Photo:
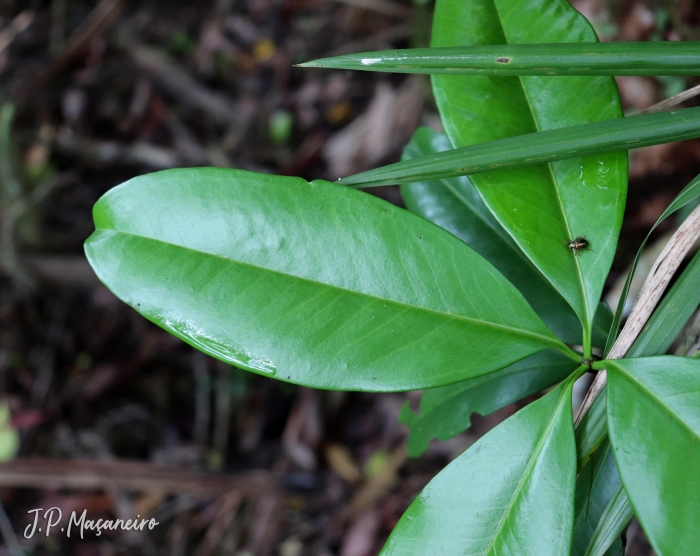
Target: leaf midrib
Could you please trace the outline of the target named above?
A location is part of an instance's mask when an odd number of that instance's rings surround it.
[[[230,263],[260,270],[306,282],[365,297],[385,303],[389,303],[413,310],[422,311],[439,315],[444,318],[450,318],[468,322],[487,327],[491,327],[518,335],[536,339],[561,350],[561,342],[555,337],[550,338],[533,332],[496,323],[456,314],[444,312],[434,309],[412,305],[399,301],[382,298],[363,292],[347,289],[334,285],[268,268],[228,258],[224,256],[197,250],[191,247],[180,245],[148,236],[120,230],[107,228],[99,228],[98,231],[103,231],[126,235],[159,243],[184,250],[217,258]]]
[[[580,290],[585,322],[588,328],[592,321],[589,309],[589,301],[578,257],[574,257],[574,262],[577,272],[576,272],[578,284]],[[550,163],[545,163],[556,195],[562,218],[564,224],[570,239],[574,239],[563,203],[557,182]],[[533,124],[537,133],[541,130],[535,117],[533,107],[525,88],[522,80],[522,76],[517,76],[521,91],[529,109]],[[508,39],[498,5],[496,0],[492,0],[502,35],[508,45]],[[546,273],[543,272],[536,263],[534,264],[546,278]],[[558,291],[556,284],[551,285]]]
[[[512,511],[517,500],[520,496],[525,484],[530,478],[530,473],[532,469],[536,464],[539,456],[548,438],[551,431],[559,417],[562,402],[564,401],[566,394],[570,395],[570,383],[562,386],[562,392],[556,404],[556,408],[551,417],[528,461],[527,465],[517,486],[511,498],[506,506],[507,510],[504,513],[495,531],[492,539],[483,556],[491,554],[495,543],[504,527],[506,522]]]

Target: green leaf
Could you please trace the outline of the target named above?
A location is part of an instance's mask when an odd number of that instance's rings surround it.
[[[572,380],[567,380],[544,397],[529,405],[489,432],[433,479],[405,512],[381,552],[382,556],[464,555],[529,554],[560,556],[569,552],[572,540],[574,491],[576,470],[571,401]]]
[[[510,171],[472,175],[472,182],[496,217],[532,261],[573,308],[584,326],[584,334],[589,334],[605,281],[613,259],[623,214],[627,183],[627,156],[619,152],[587,156],[583,149],[572,159],[572,149],[558,152],[568,155],[568,160]],[[454,147],[463,147],[538,132],[562,133],[567,126],[583,132],[579,125],[598,121],[600,125],[619,123],[600,121],[621,118],[622,113],[615,83],[611,77],[557,77],[545,76],[506,77],[434,75],[433,89],[446,131]],[[438,0],[434,19],[432,47],[449,47],[493,44],[598,42],[591,25],[565,0],[481,0],[466,2],[459,0]],[[577,258],[566,247],[566,241],[582,235],[589,241],[592,250]],[[540,162],[552,161],[556,150],[551,144],[540,152]],[[530,148],[547,137],[530,135]],[[584,338],[584,346],[590,350],[589,338]],[[538,155],[526,157],[534,163]]]
[[[620,556],[624,551],[619,538],[634,516],[633,510],[628,497],[622,485],[619,484],[604,511],[593,534],[585,556]]]
[[[620,328],[620,323],[633,277],[639,260],[646,244],[652,233],[658,225],[670,215],[697,199],[700,195],[700,175],[698,175],[676,196],[652,227],[641,245],[631,267],[619,299],[618,305],[608,337],[605,350],[605,355],[609,352],[618,336]],[[651,351],[644,353],[628,353],[629,358],[641,355],[653,355],[654,345],[650,346]],[[674,319],[673,313],[663,316],[657,311],[659,315],[658,319]],[[652,333],[655,335],[661,332],[658,328]],[[642,342],[650,341],[648,336],[647,336]],[[645,334],[652,334],[651,330]],[[666,342],[660,338],[659,341]],[[667,329],[670,333],[671,328]],[[633,349],[638,349],[633,346]]]
[[[440,388],[428,389],[422,394],[419,415],[412,412],[406,402],[400,413],[400,420],[411,428],[408,441],[408,452],[411,457],[417,457],[427,449],[431,438],[446,440],[468,429],[472,413],[487,415],[520,399],[549,387],[565,379],[575,369],[572,361],[555,350],[549,350],[530,357],[494,373]]]
[[[580,474],[576,486],[576,495],[573,545],[571,556],[584,556],[587,552],[591,540],[597,528],[601,523],[607,507],[621,485],[620,479],[612,449],[607,441],[596,453]]]
[[[661,356],[635,359],[609,360],[602,363],[608,370],[608,412],[609,432],[622,480],[635,512],[656,552],[661,555],[695,555],[700,544],[700,528],[697,523],[700,512],[700,374],[700,360],[686,357]]]
[[[562,340],[571,344],[582,344],[581,325],[573,310],[530,261],[494,217],[466,176],[426,182],[416,182],[402,185],[401,190],[407,208],[450,232],[471,246],[498,269],[521,292],[545,323]],[[417,130],[411,141],[404,149],[403,160],[409,160],[448,150],[452,148],[446,135],[436,133],[425,126]],[[607,305],[601,305],[598,310],[594,327],[594,345],[603,345],[613,317]]]
[[[492,372],[552,346],[579,358],[552,335],[514,287],[477,253],[450,234],[423,219],[368,194],[331,184],[232,170],[210,168],[165,171],[136,178],[106,193],[93,208],[97,231],[86,241],[86,255],[101,280],[119,297],[149,319],[207,354],[252,371],[307,386],[332,389],[390,391],[440,386]]]
[[[493,191],[503,192],[517,180],[503,182],[505,176],[518,176],[521,172],[513,173],[500,171],[515,168],[527,168],[549,162],[582,157],[588,157],[584,174],[580,173],[580,164],[577,169],[582,181],[604,185],[615,176],[605,172],[608,168],[600,164],[599,173],[593,172],[588,162],[600,160],[599,156],[587,156],[700,137],[700,107],[672,111],[639,115],[629,118],[578,125],[526,134],[475,144],[415,160],[399,162],[340,179],[337,183],[357,188],[440,179],[489,172],[492,178],[498,177],[503,186],[493,186]]]
[[[700,42],[643,42],[531,44],[481,44],[474,46],[423,48],[369,52],[330,57],[301,64],[298,66],[418,74],[484,75],[505,76],[613,76],[636,75],[649,76],[700,75]],[[437,45],[440,41],[439,35],[433,42]],[[499,2],[496,9],[506,2]],[[463,33],[468,29],[459,29]]]

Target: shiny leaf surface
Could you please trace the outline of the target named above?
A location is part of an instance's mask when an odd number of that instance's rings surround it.
[[[515,555],[530,554],[559,556],[569,553],[572,538],[574,491],[576,470],[571,401],[572,380],[568,380],[543,397],[529,405],[489,432],[433,479],[410,506],[395,528],[381,554],[385,556],[465,555],[469,554],[496,555]]]
[[[494,373],[481,377],[439,388],[425,390],[421,398],[419,414],[413,413],[405,402],[400,415],[400,421],[409,426],[408,452],[410,456],[417,457],[427,449],[431,439],[446,440],[468,429],[472,413],[487,415],[520,399],[549,387],[565,379],[575,368],[575,363],[554,349],[530,357]]]
[[[473,183],[498,219],[528,256],[571,305],[587,330],[591,325],[614,254],[623,213],[627,186],[627,156],[619,151],[593,156],[573,158],[536,167],[472,176]],[[433,79],[433,89],[446,131],[455,148],[514,136],[621,118],[622,114],[616,85],[612,77],[544,77],[540,76],[506,77],[435,75]],[[565,0],[482,0],[474,3],[457,0],[437,0],[431,47],[448,47],[493,44],[597,42],[597,37],[588,21]],[[576,257],[566,249],[565,242],[578,236],[586,237],[592,250]]]
[[[541,76],[613,76],[634,75],[657,76],[700,74],[700,42],[655,42],[529,44],[482,44],[474,46],[425,48],[368,52],[331,57],[300,64],[301,67],[315,67],[417,74],[450,74],[454,75]]]
[[[209,168],[165,171],[136,178],[108,192],[94,207],[96,231],[85,244],[87,256],[100,279],[119,297],[149,319],[199,349],[226,362],[279,379],[319,388],[388,391],[440,386],[486,374],[552,346],[577,357],[552,335],[519,293],[497,270],[463,242],[431,223],[375,197],[333,184],[230,170]]]
[[[609,432],[622,480],[636,514],[654,548],[659,555],[672,556],[695,555],[700,544],[700,528],[697,520],[700,513],[700,476],[697,471],[700,467],[700,360],[686,357],[660,356],[636,359],[608,360],[604,364],[608,372],[608,412]]]

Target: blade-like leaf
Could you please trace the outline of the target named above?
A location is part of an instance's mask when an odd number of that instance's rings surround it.
[[[529,260],[494,217],[466,176],[455,178],[424,182],[416,182],[402,185],[401,190],[407,208],[440,226],[467,243],[494,265],[508,279],[516,286],[547,325],[560,338],[569,344],[582,344],[581,324],[569,305]],[[418,129],[404,150],[403,159],[409,160],[448,150],[452,147],[446,135],[436,133],[431,129],[424,127]],[[612,316],[608,307],[601,305],[597,312],[594,327],[594,345],[603,345],[608,333]]]
[[[569,553],[572,538],[574,491],[576,470],[571,401],[572,380],[567,380],[544,397],[529,405],[489,432],[433,479],[410,506],[395,528],[381,554],[387,556],[463,555],[530,554],[559,556]]]
[[[369,52],[331,57],[300,64],[301,67],[315,67],[416,74],[483,75],[508,76],[613,76],[636,75],[651,76],[700,75],[700,42],[643,42],[532,44],[508,44],[426,48]]]
[[[587,552],[591,540],[606,511],[608,505],[621,485],[619,475],[612,450],[607,441],[596,453],[594,458],[589,462],[579,476],[576,485],[576,499],[573,544],[571,556],[584,556]]]
[[[532,151],[525,157],[530,162],[552,162],[559,155],[566,155],[568,160],[515,171],[471,175],[472,182],[496,217],[537,267],[570,304],[584,325],[584,334],[589,335],[602,289],[613,258],[623,214],[627,183],[627,156],[621,152],[587,156],[586,148],[579,150],[565,140],[563,144],[550,144],[537,154]],[[477,144],[528,134],[529,147],[538,150],[536,143],[551,138],[536,132],[563,133],[565,127],[585,134],[584,127],[577,126],[594,122],[604,126],[618,122],[601,122],[622,117],[615,81],[609,77],[507,77],[434,75],[433,88],[446,132],[455,147],[487,148],[485,159],[492,157],[499,145]],[[565,0],[478,0],[467,2],[460,0],[437,0],[432,43],[435,48],[493,44],[598,42],[591,25]],[[582,235],[589,241],[592,251],[576,257],[566,249],[566,241]],[[466,165],[458,166],[462,174],[473,174]],[[507,167],[492,159],[491,169]],[[590,349],[589,336],[583,344]],[[571,147],[564,151],[557,151],[562,146]]]
[[[494,373],[440,388],[426,390],[422,395],[419,414],[415,414],[406,403],[401,411],[400,420],[409,426],[408,452],[410,456],[417,457],[427,449],[431,439],[447,440],[469,428],[471,413],[487,415],[526,396],[547,388],[563,380],[574,371],[575,363],[554,349],[530,357]]]
[[[358,188],[449,178],[488,172],[493,176],[518,175],[495,171],[516,168],[526,168],[548,162],[635,148],[700,137],[700,107],[697,107],[574,126],[511,137],[468,146],[414,160],[399,162],[340,179],[337,183]],[[589,182],[604,185],[609,177],[605,167],[601,167],[600,177],[593,173],[585,175]],[[504,188],[494,187],[494,191],[503,193]]]
[[[648,240],[652,233],[659,224],[669,216],[683,207],[700,197],[700,174],[690,182],[674,199],[658,219],[647,235],[641,245],[633,262],[623,288],[615,314],[606,345],[605,354],[609,352],[618,336],[620,328],[620,323],[626,302],[629,290],[639,259]],[[643,353],[628,353],[629,358],[641,355],[661,354],[667,350],[665,349],[661,352],[653,352],[653,345],[651,351]],[[675,319],[674,313],[669,313],[662,317],[658,318]],[[657,329],[654,333],[656,335],[662,331]]]
[[[555,347],[577,357],[552,335],[513,286],[471,248],[435,225],[375,197],[330,183],[211,168],[167,171],[138,177],[110,191],[94,206],[96,231],[86,242],[87,257],[101,280],[119,297],[149,319],[204,352],[241,367],[292,382],[320,388],[388,391],[440,386],[495,371],[536,352]]]
[[[604,511],[592,536],[591,541],[584,556],[621,556],[624,552],[620,542],[619,537],[629,524],[634,514],[631,504],[622,484],[619,484]]]
[[[622,480],[635,512],[656,552],[661,555],[678,556],[697,554],[700,538],[698,523],[700,512],[700,375],[700,360],[686,357],[661,356],[637,359],[609,360],[602,363],[608,370],[608,414],[609,432]]]

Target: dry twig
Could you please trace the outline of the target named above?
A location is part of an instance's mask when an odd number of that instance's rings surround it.
[[[655,113],[669,109],[690,99],[700,94],[700,85],[698,85],[653,105],[639,112],[637,115]]]

